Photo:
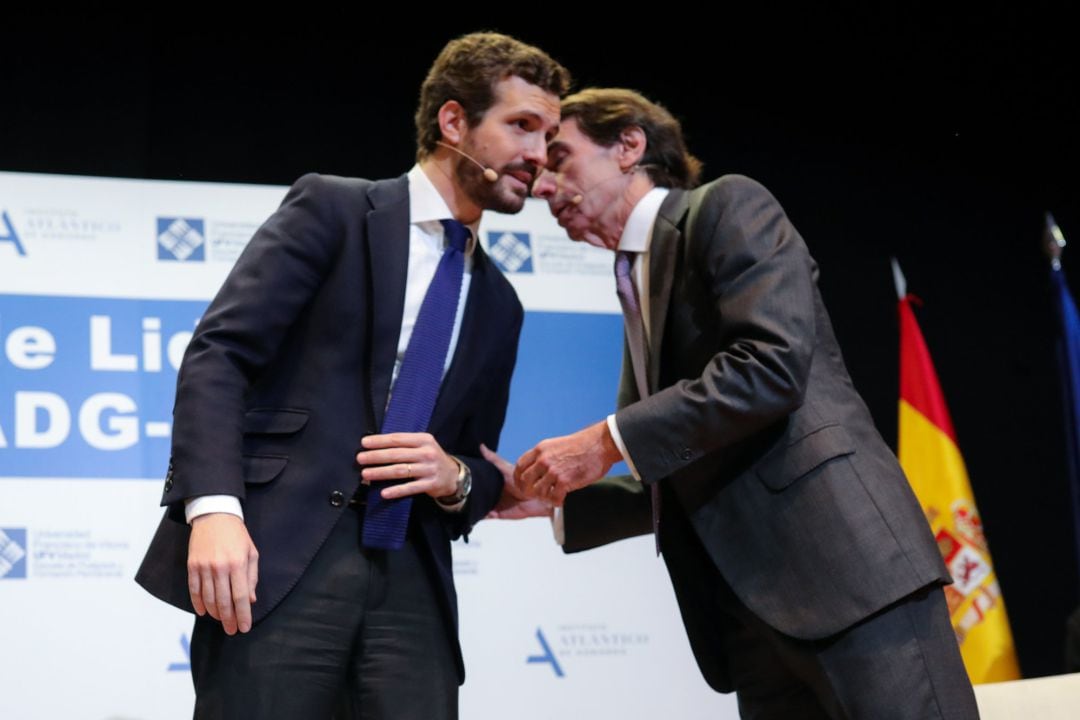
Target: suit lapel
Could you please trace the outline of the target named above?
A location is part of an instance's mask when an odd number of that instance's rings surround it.
[[[371,274],[371,308],[372,326],[371,393],[376,431],[381,428],[384,416],[401,327],[404,304],[409,248],[409,211],[408,178],[404,176],[393,180],[377,183],[368,194],[374,207],[367,215],[367,244]]]
[[[658,388],[660,354],[666,323],[677,254],[682,234],[680,226],[689,206],[689,196],[686,191],[673,189],[664,200],[657,216],[649,249],[649,308],[650,330],[648,369],[648,386],[651,392],[656,392]]]

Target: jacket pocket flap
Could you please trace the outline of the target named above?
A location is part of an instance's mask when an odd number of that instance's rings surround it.
[[[244,434],[286,434],[296,432],[305,426],[308,420],[308,412],[303,410],[283,409],[254,409],[245,413],[243,428]]]
[[[245,483],[252,484],[261,484],[269,482],[277,477],[281,473],[288,463],[288,457],[282,456],[250,455],[242,455],[242,467]]]
[[[837,457],[849,455],[855,452],[854,443],[847,431],[841,425],[830,425],[818,429],[784,447],[777,448],[759,462],[755,470],[761,483],[774,490],[781,490],[827,461]]]

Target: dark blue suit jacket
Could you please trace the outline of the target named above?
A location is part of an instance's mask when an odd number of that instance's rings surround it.
[[[241,497],[246,524],[260,555],[258,601],[253,607],[255,623],[268,614],[296,584],[360,483],[355,458],[362,437],[379,430],[387,400],[403,311],[409,241],[408,178],[375,181],[308,174],[296,181],[278,209],[257,231],[198,326],[180,369],[174,414],[173,447],[162,504],[168,508],[135,579],[154,595],[191,612],[186,576],[189,529],[183,517],[183,499],[210,493]],[[477,246],[472,278],[456,351],[442,385],[429,429],[446,451],[461,458],[473,471],[473,489],[463,513],[446,513],[424,494],[413,500],[413,522],[419,524],[430,571],[441,592],[449,634],[457,647],[457,611],[449,541],[465,534],[495,505],[504,483],[496,470],[478,457],[480,442],[496,448],[503,422],[523,312],[512,287]],[[458,649],[459,676],[464,676]]]

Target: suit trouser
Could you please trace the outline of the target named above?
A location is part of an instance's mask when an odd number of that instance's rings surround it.
[[[662,540],[668,569],[684,581],[675,584],[681,602],[714,602],[720,624],[707,628],[688,628],[694,642],[711,644],[702,667],[728,677],[737,693],[741,717],[750,720],[776,720],[830,718],[834,720],[976,720],[979,714],[940,587],[923,588],[832,637],[814,641],[800,640],[780,633],[763,622],[740,601],[707,554],[672,494],[666,493]]]
[[[378,720],[457,718],[458,678],[444,612],[439,603],[412,527],[404,549],[397,551],[370,550],[360,547],[363,507],[348,508],[293,590],[248,633],[226,636],[218,622],[208,616],[197,618],[191,644],[192,671],[196,693],[195,717],[229,719],[352,718]]]

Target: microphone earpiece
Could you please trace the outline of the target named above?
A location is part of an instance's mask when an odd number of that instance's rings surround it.
[[[598,186],[617,179],[622,176],[635,172],[639,169],[645,169],[658,167],[654,164],[636,164],[621,172],[621,174],[599,181],[587,189],[572,196],[568,201],[575,206],[580,205],[584,200],[584,192],[590,192]]]
[[[479,167],[483,172],[483,176],[486,181],[493,183],[497,181],[499,177],[498,173],[493,169],[482,164],[470,155],[455,147],[441,141],[437,141],[437,144],[453,151],[464,157]]]

